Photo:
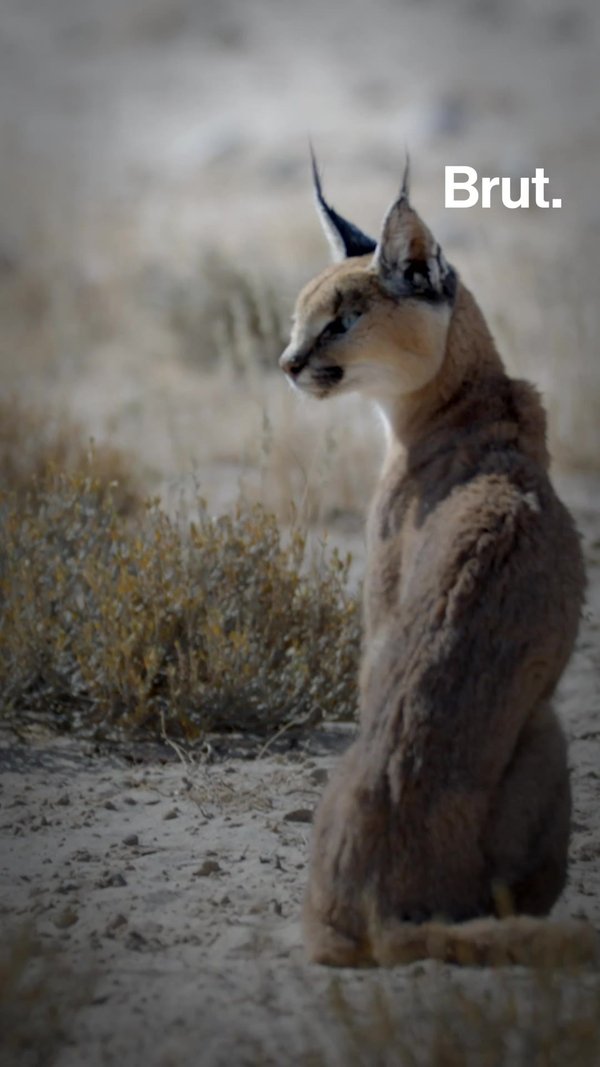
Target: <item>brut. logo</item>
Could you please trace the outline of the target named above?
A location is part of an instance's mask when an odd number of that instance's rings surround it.
[[[475,167],[462,165],[457,166],[445,165],[445,206],[451,208],[469,208],[479,204],[483,208],[490,208],[492,201],[492,190],[497,188],[502,205],[508,209],[528,208],[532,202],[539,208],[561,208],[562,198],[545,199],[544,187],[548,185],[549,180],[542,167],[535,168],[535,176],[516,179],[508,177],[479,177]],[[518,183],[518,196],[513,196],[513,183]],[[531,200],[532,189],[534,200]]]

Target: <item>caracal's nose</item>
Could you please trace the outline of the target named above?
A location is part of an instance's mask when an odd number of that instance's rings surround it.
[[[308,355],[286,348],[282,354],[279,361],[279,365],[284,372],[288,374],[293,378],[297,376],[306,365],[308,361]]]

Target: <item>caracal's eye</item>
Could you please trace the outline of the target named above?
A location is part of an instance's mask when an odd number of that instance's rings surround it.
[[[342,323],[345,331],[348,331],[362,315],[362,312],[358,311],[348,312],[342,317]]]
[[[346,333],[356,322],[361,316],[362,312],[355,311],[353,312],[348,312],[333,319],[324,329],[322,336],[327,337],[340,335]]]

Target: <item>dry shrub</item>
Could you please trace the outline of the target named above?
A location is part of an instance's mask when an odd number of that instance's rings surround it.
[[[0,496],[0,680],[6,705],[14,712],[52,713],[65,726],[80,728],[93,723],[147,728],[161,734],[164,725],[193,736],[207,729],[250,730],[264,735],[290,724],[311,724],[325,717],[348,718],[354,713],[360,618],[355,598],[347,592],[347,566],[336,554],[308,567],[304,537],[297,533],[284,545],[274,518],[257,508],[214,519],[201,509],[199,520],[184,531],[153,502],[138,516],[123,517],[112,492],[92,472],[78,471],[48,476],[32,495],[13,491]]]
[[[86,475],[92,478],[101,496],[110,489],[113,505],[120,514],[130,514],[140,507],[143,499],[140,481],[126,455],[106,444],[90,444],[86,447],[82,429],[68,417],[25,405],[16,396],[8,398],[0,398],[0,490],[21,496],[38,494],[52,481],[57,472]]]

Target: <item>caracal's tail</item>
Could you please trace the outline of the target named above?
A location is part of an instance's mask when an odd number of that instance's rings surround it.
[[[517,964],[536,967],[576,967],[600,964],[600,938],[593,926],[584,920],[551,920],[526,916],[512,916],[505,918],[484,917],[454,924],[433,921],[420,924],[392,922],[370,930],[368,938],[359,945],[327,926],[313,926],[307,945],[311,960],[333,966],[361,966],[378,965],[388,967],[428,959],[466,966],[503,966]]]
[[[517,964],[540,967],[553,966],[576,966],[600,963],[600,940],[596,931],[588,922],[576,920],[555,921],[524,916],[512,916],[505,918],[481,918],[455,924],[431,922],[420,925],[398,923],[371,936],[371,945],[374,962],[384,966],[429,958],[470,966],[498,966]]]

